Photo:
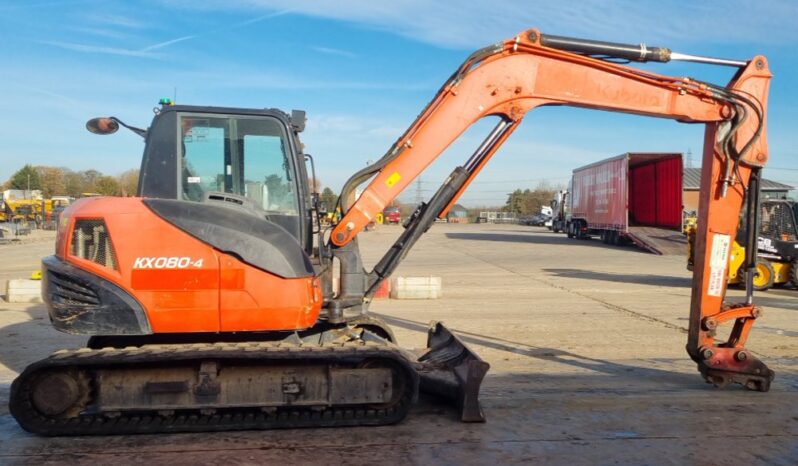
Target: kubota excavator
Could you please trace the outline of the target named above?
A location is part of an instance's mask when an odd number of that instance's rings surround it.
[[[484,421],[477,394],[488,366],[440,323],[431,325],[427,349],[416,353],[398,347],[389,328],[366,311],[372,296],[437,217],[441,219],[528,112],[539,106],[566,105],[706,124],[698,230],[687,351],[706,380],[720,387],[732,382],[766,392],[775,374],[743,346],[760,309],[753,304],[750,278],[744,303],[724,303],[728,255],[744,200],[756,207],[761,168],[767,161],[765,118],[770,73],[764,56],[738,61],[677,54],[669,49],[568,38],[529,31],[471,54],[412,124],[381,159],[351,176],[338,200],[343,216],[329,231],[320,231],[299,134],[304,128],[304,113],[273,110],[161,105],[147,130],[129,126],[114,117],[89,120],[87,128],[106,135],[124,125],[146,139],[137,198],[84,198],[65,210],[59,222],[55,255],[43,259],[43,293],[53,325],[61,331],[91,336],[85,349],[59,352],[27,367],[11,386],[10,411],[25,430],[46,435],[106,434],[316,426],[375,425],[401,421],[422,389],[449,395],[458,402],[463,421]],[[464,164],[456,168],[435,194],[406,220],[404,232],[372,270],[364,271],[356,236],[448,146],[477,119],[498,116],[498,123]],[[738,68],[727,86],[643,71],[618,62],[666,62],[679,59]],[[756,236],[747,237],[746,267],[755,267]],[[717,328],[726,322],[734,325],[726,342],[715,341]],[[350,203],[354,188],[370,180],[361,197]],[[341,284],[334,294],[333,277]]]

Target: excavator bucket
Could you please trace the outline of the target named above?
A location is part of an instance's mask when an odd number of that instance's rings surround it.
[[[431,322],[428,334],[427,347],[418,358],[421,391],[450,399],[460,410],[460,417],[462,422],[485,422],[485,416],[479,401],[479,394],[481,383],[490,366],[471,350],[466,345],[460,338],[455,335],[440,322]]]

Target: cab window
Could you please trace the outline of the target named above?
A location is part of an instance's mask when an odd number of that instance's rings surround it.
[[[202,202],[209,192],[229,193],[245,196],[260,209],[271,214],[298,215],[298,200],[293,169],[290,163],[286,140],[282,125],[276,119],[238,116],[221,116],[217,117],[182,115],[180,119],[182,196],[184,200]]]

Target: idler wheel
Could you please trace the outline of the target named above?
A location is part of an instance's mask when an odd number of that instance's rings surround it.
[[[33,388],[31,395],[31,400],[35,408],[43,414],[50,416],[55,416],[63,413],[78,402],[81,394],[79,383],[75,378],[70,375],[62,373],[54,373],[45,375],[38,380]]]

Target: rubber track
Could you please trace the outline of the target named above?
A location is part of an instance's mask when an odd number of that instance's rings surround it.
[[[67,350],[60,351],[29,366],[12,384],[9,407],[11,413],[25,430],[42,436],[140,434],[172,432],[194,432],[309,427],[380,425],[396,423],[404,418],[418,395],[419,377],[405,351],[389,343],[381,344],[371,342],[353,341],[345,343],[318,345],[297,345],[278,342],[194,344],[188,345],[155,345],[140,347]],[[132,366],[145,367],[154,364],[162,368],[165,364],[208,360],[227,361],[251,361],[257,365],[270,361],[290,361],[332,363],[342,360],[361,360],[381,357],[396,362],[406,373],[405,390],[400,400],[387,409],[353,406],[311,408],[287,406],[265,411],[258,407],[216,408],[215,414],[202,414],[199,409],[175,409],[174,414],[166,415],[154,411],[116,412],[113,416],[83,413],[71,418],[47,417],[34,408],[30,399],[30,383],[40,371],[79,369],[90,372],[95,368]]]

